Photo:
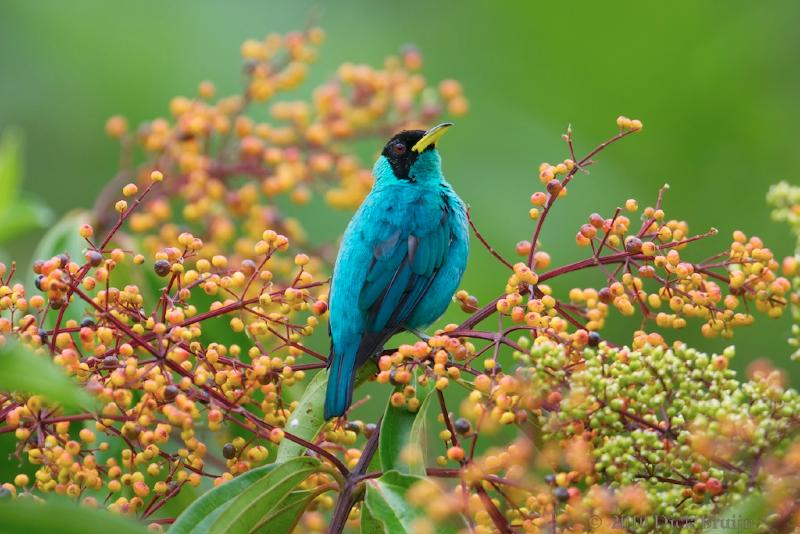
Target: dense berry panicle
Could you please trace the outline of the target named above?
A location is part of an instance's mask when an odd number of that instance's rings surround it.
[[[790,185],[786,182],[781,182],[770,188],[767,199],[774,209],[772,215],[776,221],[785,222],[790,228],[796,240],[795,253],[791,256],[784,258],[781,266],[783,275],[791,281],[792,292],[790,298],[793,322],[790,344],[794,349],[791,359],[800,361],[800,187]]]
[[[545,189],[530,196],[537,209],[533,239],[518,242],[515,250],[528,260],[512,264],[491,247],[472,225],[482,245],[510,271],[503,294],[483,307],[463,289],[454,298],[469,315],[460,325],[450,324],[426,341],[388,351],[379,359],[378,383],[417,384],[394,394],[391,405],[415,410],[421,390],[467,389],[456,414],[446,410],[442,395],[439,438],[444,446],[429,474],[495,489],[494,512],[476,489],[465,502],[461,486],[425,506],[430,516],[446,518],[461,512],[487,532],[509,526],[531,532],[551,532],[554,523],[569,528],[597,528],[598,519],[610,529],[621,514],[640,518],[630,529],[643,532],[671,531],[675,521],[699,521],[714,517],[755,488],[766,489],[777,476],[786,499],[800,491],[796,477],[785,473],[796,449],[798,393],[785,387],[778,372],[758,372],[747,382],[739,382],[727,365],[735,350],[711,356],[693,350],[678,340],[669,345],[662,332],[698,325],[705,336],[730,338],[736,328],[754,323],[756,312],[779,318],[795,297],[788,277],[796,273],[791,259],[782,266],[759,238],[735,232],[728,248],[702,261],[692,261],[691,249],[718,232],[690,233],[687,222],[667,218],[663,206],[667,185],[660,190],[656,203],[641,210],[635,198],[623,203],[627,214],[639,214],[637,223],[619,209],[605,217],[593,212],[579,228],[576,243],[592,251],[588,259],[552,268],[553,259],[541,248],[540,231],[549,211],[578,172],[593,162],[590,158],[610,143],[642,129],[640,121],[620,120],[620,133],[580,160],[573,155],[571,130],[565,137],[572,157],[556,165],[545,163],[538,168]],[[640,315],[642,325],[625,347],[604,339],[602,333],[614,310],[623,315]],[[582,269],[597,269],[601,286],[574,288],[562,297],[546,282]],[[519,438],[476,452],[478,438],[489,440],[507,427],[516,428]],[[791,506],[772,520],[789,524],[795,508]],[[482,321],[496,315],[496,321],[483,331]],[[781,508],[788,502],[777,497],[772,504]],[[655,518],[668,518],[672,523],[656,525]]]
[[[324,342],[309,339],[325,325],[333,247],[315,245],[290,207],[323,200],[331,207],[353,209],[373,185],[370,169],[353,151],[354,141],[384,139],[402,128],[427,127],[443,114],[461,116],[469,107],[458,81],[444,80],[432,88],[420,72],[422,55],[410,46],[378,68],[346,63],[307,100],[290,100],[287,93],[302,84],[325,36],[319,28],[243,43],[245,89],[241,95],[219,96],[213,83],[204,80],[193,97],[175,97],[169,115],[131,129],[123,117],[110,118],[105,132],[120,143],[125,165],[100,197],[94,217],[73,229],[85,245],[80,254],[56,252],[35,262],[31,288],[17,281],[14,268],[0,264],[0,343],[16,340],[59,365],[97,401],[96,408],[71,413],[41,396],[5,391],[0,398],[0,433],[14,433],[17,459],[35,469],[2,485],[7,495],[39,496],[54,493],[149,522],[156,531],[171,521],[163,507],[190,485],[203,491],[276,459],[278,447],[290,440],[324,463],[299,486],[314,493],[300,519],[303,532],[359,525],[363,510],[343,495],[381,473],[356,472],[370,465],[382,426],[354,419],[325,423],[317,436],[303,439],[289,422],[299,411],[298,395],[326,361]],[[728,247],[714,255],[692,251],[717,233],[713,228],[695,235],[685,221],[668,218],[663,207],[667,185],[650,207],[628,198],[612,213],[591,213],[574,221],[575,243],[588,254],[582,261],[561,264],[544,249],[543,229],[551,211],[605,147],[643,129],[641,121],[620,116],[617,134],[581,158],[575,154],[571,127],[564,136],[567,157],[555,164],[541,163],[530,197],[530,230],[516,237],[517,262],[506,261],[470,221],[478,240],[509,271],[494,283],[499,296],[483,304],[465,289],[453,297],[466,317],[419,342],[391,347],[378,356],[372,380],[384,386],[389,408],[407,415],[436,411],[434,454],[426,456],[417,443],[409,443],[398,456],[428,475],[407,489],[406,501],[424,513],[415,518],[414,531],[429,532],[465,519],[472,532],[552,532],[554,528],[612,528],[614,515],[642,518],[629,529],[644,532],[673,528],[652,523],[655,516],[683,522],[715,516],[755,489],[769,494],[772,527],[797,527],[800,451],[796,436],[800,398],[775,371],[757,368],[748,380],[738,380],[728,364],[735,350],[709,356],[669,339],[682,328],[699,328],[705,336],[729,338],[759,314],[779,318],[791,304],[797,324],[800,258],[778,261],[760,238],[735,231]],[[800,189],[781,183],[769,193],[777,216],[800,234]],[[604,329],[618,315],[639,317],[641,325],[629,339],[607,339]],[[597,272],[597,284],[560,292],[552,281],[589,268]]]
[[[285,434],[282,429],[297,403],[286,396],[287,389],[306,380],[307,372],[325,367],[325,356],[305,344],[326,316],[331,247],[311,247],[301,222],[280,208],[276,197],[283,196],[295,204],[306,204],[318,195],[334,208],[356,208],[372,186],[371,170],[354,153],[352,143],[368,138],[378,143],[399,129],[426,127],[445,112],[458,117],[468,108],[459,83],[449,79],[432,88],[420,72],[422,57],[415,49],[387,59],[383,67],[343,64],[334,77],[315,89],[311,100],[290,100],[285,96],[303,82],[325,36],[320,28],[248,41],[241,46],[246,84],[243,95],[217,96],[213,83],[202,81],[195,97],[175,97],[169,104],[170,115],[130,129],[124,117],[114,116],[107,121],[106,134],[120,141],[125,166],[100,197],[94,218],[74,230],[86,243],[79,257],[62,254],[35,262],[35,289],[14,282],[14,270],[2,265],[0,295],[0,339],[15,338],[56,362],[98,400],[99,410],[69,415],[41,397],[7,393],[0,402],[1,432],[14,432],[18,440],[16,457],[39,468],[33,478],[20,475],[7,490],[33,494],[57,493],[102,502],[114,512],[148,519],[187,485],[219,484],[270,460]],[[331,445],[305,443],[335,463],[339,444],[355,444],[355,432],[330,430]],[[331,476],[319,473],[304,483],[311,487],[332,482]],[[344,455],[343,464],[351,465],[358,457],[357,448]],[[324,494],[316,502],[323,510],[333,502]],[[141,149],[146,158],[138,163],[133,156]]]

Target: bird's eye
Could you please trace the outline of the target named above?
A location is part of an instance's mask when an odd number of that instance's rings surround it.
[[[406,145],[400,142],[394,144],[392,148],[394,153],[397,155],[401,155],[405,153],[407,149]]]

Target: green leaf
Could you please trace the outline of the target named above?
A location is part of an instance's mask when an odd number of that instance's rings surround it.
[[[254,530],[259,532],[284,533],[288,533],[293,532],[294,528],[303,514],[308,503],[320,493],[317,489],[311,490],[296,490],[291,492],[282,503],[260,521]]]
[[[327,383],[327,370],[320,370],[307,386],[295,409],[286,424],[285,430],[307,441],[313,441],[325,424],[324,415],[324,406]],[[280,462],[302,455],[306,451],[305,447],[285,438],[280,444],[277,453],[276,462]],[[374,362],[370,360],[357,372],[355,388],[376,373],[377,368]]]
[[[106,534],[110,532],[117,534],[146,534],[147,530],[141,525],[131,520],[104,510],[79,506],[69,501],[59,499],[40,503],[29,497],[21,497],[0,503],[0,522],[3,534],[23,534],[38,533],[61,534]]]
[[[81,225],[90,222],[90,216],[88,212],[81,210],[77,210],[66,214],[49,230],[44,235],[35,249],[33,259],[48,259],[58,255],[66,253],[72,259],[78,263],[84,263],[83,252],[86,247],[86,243],[80,236],[78,232]],[[80,322],[85,307],[74,302],[67,308],[62,322],[72,319]],[[49,313],[45,322],[44,328],[52,328],[55,324],[58,313]],[[34,287],[34,280],[35,276],[30,269],[29,287]]]
[[[205,533],[223,512],[232,505],[234,498],[273,469],[280,464],[274,463],[247,472],[206,493],[184,510],[169,530],[170,534],[176,534]],[[282,532],[291,532],[304,511],[308,502],[318,495],[318,490],[295,490],[288,494],[285,500],[262,519],[254,528],[258,530],[268,526],[273,533]]]
[[[230,504],[209,527],[209,532],[224,532],[228,534],[234,534],[254,532],[267,516],[279,509],[291,493],[302,481],[319,468],[320,464],[316,458],[306,457],[295,458],[281,464],[277,464],[275,468],[249,486],[236,496]]]
[[[324,425],[323,411],[327,379],[327,370],[320,370],[306,386],[305,391],[298,404],[285,425],[285,430],[306,440],[313,440]],[[276,462],[281,462],[299,456],[305,452],[305,448],[301,445],[287,439],[283,439],[278,447]]]
[[[362,534],[384,533],[399,534],[412,534],[418,530],[415,526],[415,521],[426,517],[425,511],[419,507],[413,506],[408,502],[407,495],[409,488],[416,483],[435,484],[430,480],[419,476],[403,474],[397,471],[388,471],[379,478],[366,481],[365,507],[368,514],[367,524],[362,523]],[[455,521],[437,525],[437,534],[456,534],[462,528],[467,527],[462,515]]]
[[[0,208],[0,242],[6,241],[30,230],[42,228],[51,223],[52,219],[52,213],[49,208],[39,201],[31,198],[19,198],[11,205]]]
[[[730,534],[742,532],[757,532],[762,525],[769,511],[765,497],[760,493],[752,493],[716,517],[704,518],[701,523],[710,526],[705,530],[706,534]]]
[[[22,151],[23,145],[21,133],[17,129],[10,128],[5,130],[0,138],[0,211],[14,204],[18,194],[22,175]]]
[[[93,399],[75,382],[65,375],[62,369],[52,362],[48,356],[40,355],[23,345],[10,341],[0,349],[0,389],[7,391],[15,391],[41,395],[49,400],[60,404],[65,407],[84,408],[92,407],[94,403]]]
[[[39,200],[28,197],[20,197],[20,186],[22,179],[22,136],[16,129],[7,129],[0,138],[0,243],[30,230],[44,227],[52,221],[52,212]]]
[[[419,410],[415,413],[410,412],[404,407],[396,408],[388,401],[382,422],[379,440],[380,462],[382,471],[389,471],[395,469],[402,472],[423,476],[425,475],[425,459],[424,454],[426,437],[426,412],[433,396],[433,388],[429,385],[424,387],[418,384],[417,394],[421,401]]]
[[[360,530],[361,534],[390,534],[384,529],[384,525],[373,517],[367,506],[363,506],[361,511]]]
[[[405,496],[410,486],[422,478],[409,475],[402,475],[395,471],[389,471],[379,478],[367,481],[366,486],[365,505],[368,510],[373,522],[381,525],[383,532],[399,533],[406,533],[410,534],[414,532],[414,521],[423,516],[422,512],[407,503]]]
[[[173,525],[169,527],[170,534],[187,534],[193,532],[206,532],[208,527],[230,504],[234,498],[241,493],[249,486],[275,468],[276,464],[270,464],[246,472],[219,486],[207,492],[194,502],[180,514]]]

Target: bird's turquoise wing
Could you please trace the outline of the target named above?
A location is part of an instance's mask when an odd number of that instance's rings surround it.
[[[350,404],[352,396],[352,378],[355,370],[379,351],[392,335],[406,328],[424,328],[441,315],[446,308],[463,273],[467,252],[467,226],[462,203],[450,190],[410,199],[406,198],[381,197],[373,192],[362,205],[345,234],[332,281],[329,324],[331,332],[331,343],[325,409],[325,418],[343,414]]]
[[[419,227],[410,231],[397,230],[386,239],[375,244],[373,248],[373,258],[366,275],[364,284],[360,292],[358,306],[366,318],[364,335],[361,341],[357,356],[357,365],[361,365],[377,351],[389,337],[404,327],[405,322],[425,295],[445,261],[452,238],[447,209],[443,207],[439,213],[435,223],[428,225],[422,231]]]

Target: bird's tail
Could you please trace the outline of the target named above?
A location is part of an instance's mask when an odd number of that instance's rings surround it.
[[[334,417],[342,416],[349,407],[352,401],[355,359],[355,353],[349,354],[336,354],[332,351],[329,357],[328,380],[324,410],[324,418],[327,420]]]

